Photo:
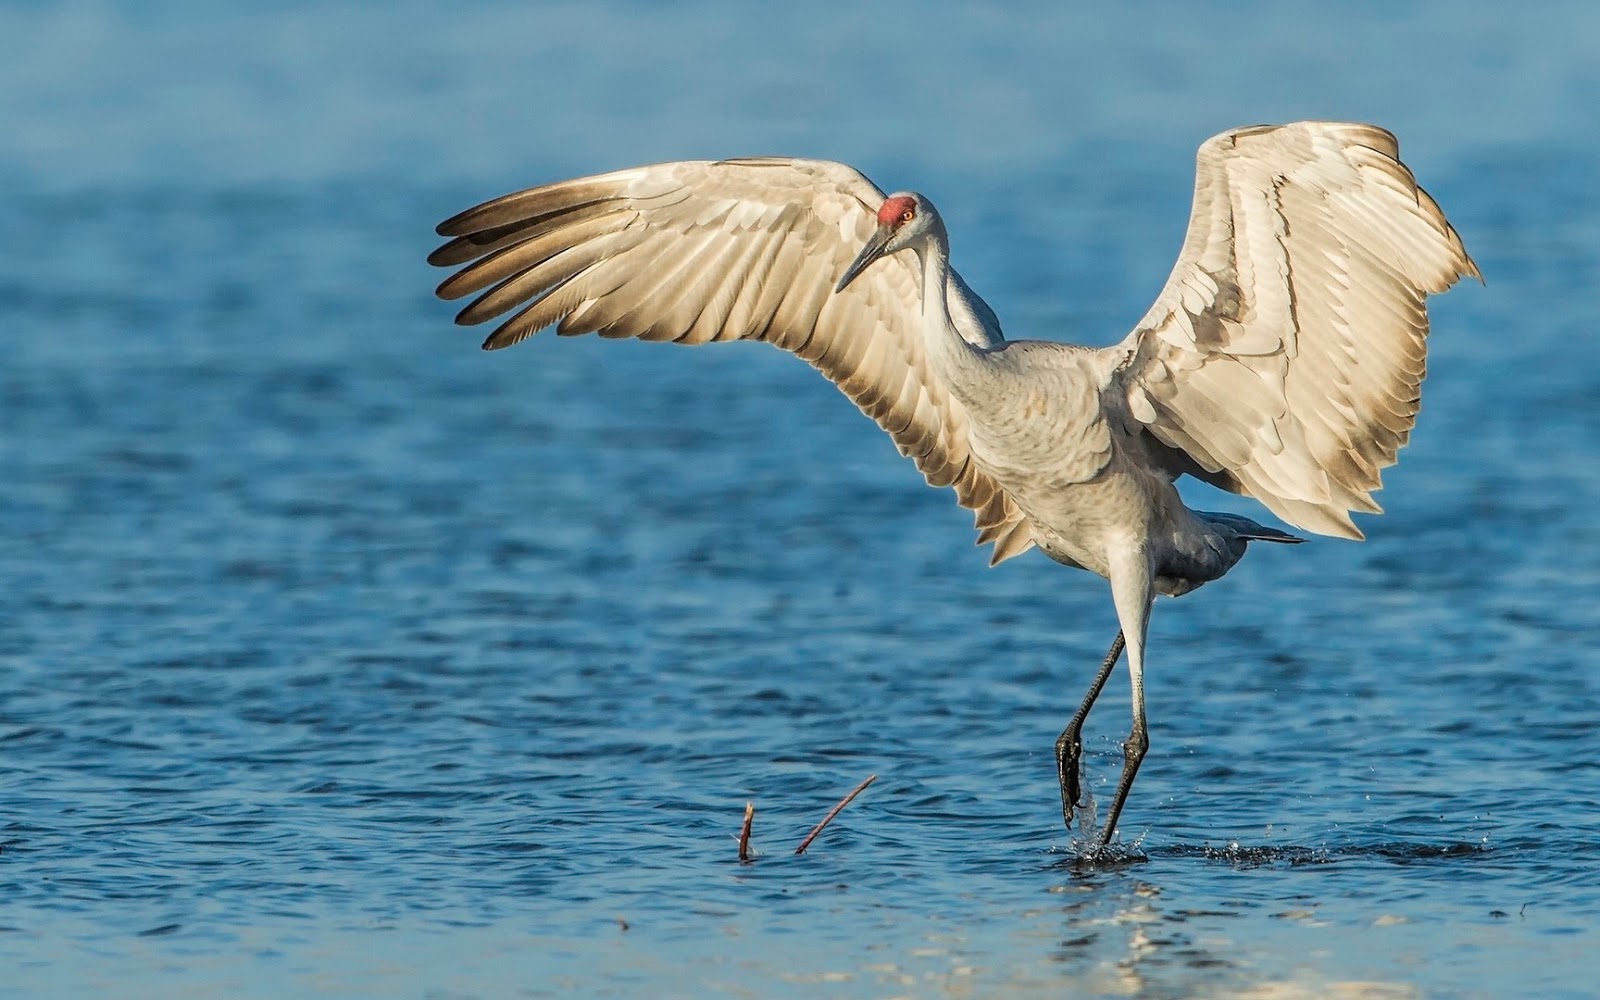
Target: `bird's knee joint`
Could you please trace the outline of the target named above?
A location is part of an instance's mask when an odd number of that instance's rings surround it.
[[[1149,739],[1146,733],[1136,731],[1130,734],[1124,745],[1125,758],[1132,760],[1142,760],[1149,748]]]

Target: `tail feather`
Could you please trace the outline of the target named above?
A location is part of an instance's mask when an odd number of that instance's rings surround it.
[[[1214,525],[1228,529],[1238,538],[1248,541],[1264,541],[1289,544],[1297,544],[1303,542],[1304,538],[1273,528],[1262,525],[1246,517],[1229,513],[1196,511],[1198,516]]]

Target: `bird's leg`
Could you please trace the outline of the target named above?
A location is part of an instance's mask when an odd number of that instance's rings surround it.
[[[1096,676],[1082,703],[1057,740],[1055,750],[1061,793],[1064,824],[1070,829],[1074,811],[1080,797],[1080,783],[1079,772],[1081,753],[1081,729],[1088,713],[1101,692],[1124,648],[1124,635],[1119,631],[1106,655]]]
[[[1134,719],[1133,728],[1124,746],[1124,765],[1113,802],[1101,834],[1099,847],[1104,848],[1111,840],[1120,814],[1130,792],[1135,776],[1147,752],[1149,744],[1143,701],[1142,684],[1136,684],[1133,713]]]
[[[1112,804],[1101,832],[1099,848],[1104,848],[1112,839],[1120,815],[1149,744],[1145,711],[1143,676],[1145,639],[1154,595],[1149,560],[1141,549],[1112,554],[1109,579],[1128,654],[1133,724],[1128,740],[1124,744],[1124,766]]]

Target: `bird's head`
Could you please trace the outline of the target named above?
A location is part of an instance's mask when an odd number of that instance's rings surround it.
[[[914,192],[898,192],[886,198],[877,212],[877,228],[836,285],[835,291],[841,291],[872,264],[879,259],[916,245],[926,238],[941,224],[937,212],[926,198]]]

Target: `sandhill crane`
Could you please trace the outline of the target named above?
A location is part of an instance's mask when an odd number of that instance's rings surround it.
[[[1182,595],[1228,572],[1252,541],[1299,542],[1300,538],[1241,516],[1190,510],[1173,485],[1184,474],[1258,501],[1284,521],[1313,533],[1360,539],[1350,513],[1380,511],[1370,496],[1413,428],[1425,366],[1426,298],[1479,271],[1437,205],[1401,162],[1393,134],[1364,123],[1302,122],[1235,129],[1201,144],[1191,219],[1176,265],[1155,303],[1124,340],[1106,349],[1004,338],[994,313],[950,267],[946,226],[930,201],[914,192],[885,195],[857,170],[834,162],[778,158],[663,163],[537,187],[488,201],[437,226],[446,243],[428,258],[437,266],[465,265],[437,288],[444,300],[481,292],[456,318],[467,326],[519,309],[488,336],[484,349],[505,348],[554,323],[558,332],[685,343],[759,339],[793,352],[822,372],[888,433],[934,487],[952,487],[997,564],[1035,547],[1057,562],[1106,577],[1121,629],[1055,748],[1064,822],[1070,828],[1079,796],[1080,728],[1125,646],[1133,717],[1119,782],[1095,852],[1109,844],[1148,744],[1143,683],[1147,623],[1155,595]]]

